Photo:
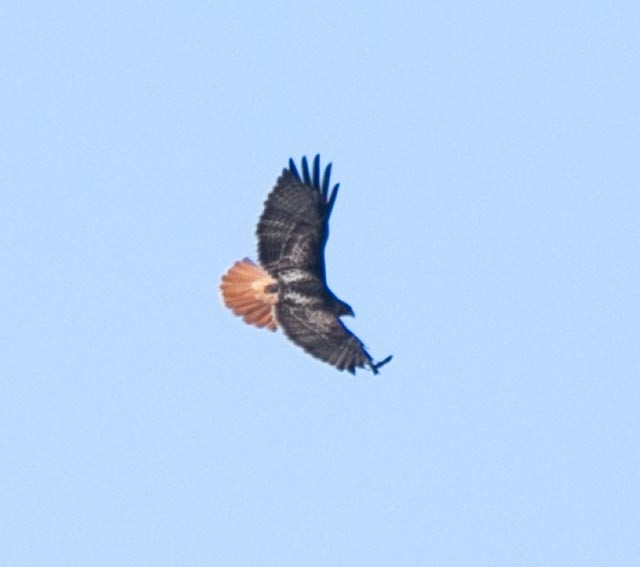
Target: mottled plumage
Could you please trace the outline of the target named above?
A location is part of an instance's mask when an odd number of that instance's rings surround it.
[[[324,250],[329,234],[328,221],[337,196],[339,184],[330,189],[331,163],[321,176],[319,156],[315,156],[311,172],[306,158],[302,158],[302,176],[291,159],[266,200],[257,228],[259,262],[264,272],[254,273],[255,283],[247,285],[246,276],[250,270],[260,269],[248,260],[235,264],[223,278],[222,292],[226,304],[249,323],[275,329],[274,319],[290,340],[312,355],[338,368],[354,373],[356,368],[370,368],[374,373],[392,357],[375,364],[360,340],[344,326],[339,317],[353,314],[351,307],[336,297],[327,285],[324,258]],[[273,318],[265,316],[264,306],[268,303]],[[239,306],[236,298],[242,298]]]

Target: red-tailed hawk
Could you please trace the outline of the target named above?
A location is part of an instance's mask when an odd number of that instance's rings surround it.
[[[336,297],[327,285],[324,257],[324,250],[328,237],[328,221],[337,196],[339,183],[329,193],[331,164],[327,166],[321,181],[320,160],[316,155],[311,173],[306,158],[302,158],[302,177],[291,159],[267,199],[257,227],[259,266],[247,258],[235,263],[222,278],[221,289],[225,305],[246,322],[273,331],[279,326],[288,338],[313,356],[338,368],[355,374],[355,368],[370,368],[376,375],[380,367],[391,360],[391,355],[376,364],[360,340],[344,326],[339,317],[354,314],[350,306]]]

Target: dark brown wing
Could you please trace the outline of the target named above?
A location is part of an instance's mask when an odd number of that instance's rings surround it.
[[[276,317],[279,325],[290,340],[305,350],[309,354],[334,366],[340,370],[346,370],[355,375],[355,369],[368,367],[377,375],[378,368],[390,360],[391,356],[378,363],[374,362],[361,341],[343,325],[337,317],[328,311],[318,307],[295,304],[286,301],[276,304]]]
[[[321,181],[319,155],[313,161],[313,171],[310,173],[306,157],[302,161],[302,177],[298,172],[292,159],[289,163],[289,168],[284,170],[266,201],[257,228],[259,263],[274,277],[282,270],[296,268],[312,271],[325,282],[324,249],[328,236],[328,220],[340,185],[335,185],[329,194],[331,163],[327,166]]]
[[[257,227],[259,261],[261,266],[278,281],[278,301],[274,308],[278,325],[289,338],[311,355],[340,369],[355,373],[356,368],[370,368],[374,373],[392,357],[375,364],[364,347],[363,343],[340,322],[338,315],[352,313],[351,307],[336,298],[326,285],[324,250],[328,235],[328,221],[338,192],[339,184],[329,192],[331,164],[327,166],[321,181],[319,155],[313,160],[313,171],[310,172],[306,158],[302,158],[302,175],[299,174],[293,161],[289,161],[289,168],[284,170],[267,199]]]

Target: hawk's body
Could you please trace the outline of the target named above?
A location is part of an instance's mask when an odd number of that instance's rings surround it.
[[[339,317],[343,315],[354,315],[351,307],[336,297],[327,286],[324,259],[324,250],[328,235],[328,222],[338,191],[338,184],[329,193],[331,165],[327,165],[321,182],[319,159],[316,155],[311,176],[306,158],[302,160],[302,177],[298,172],[294,162],[290,159],[289,168],[284,170],[266,201],[257,227],[259,267],[247,259],[236,263],[223,278],[221,287],[225,304],[248,323],[274,330],[278,325],[290,339],[311,355],[337,367],[354,373],[356,368],[369,367],[375,374],[391,357],[376,364],[366,350],[362,342],[343,325]]]

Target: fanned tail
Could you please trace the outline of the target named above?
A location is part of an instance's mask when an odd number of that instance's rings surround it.
[[[265,327],[272,331],[276,330],[277,326],[272,307],[278,302],[277,287],[277,282],[264,270],[247,258],[235,263],[222,278],[220,288],[225,305],[246,322],[261,328]]]

